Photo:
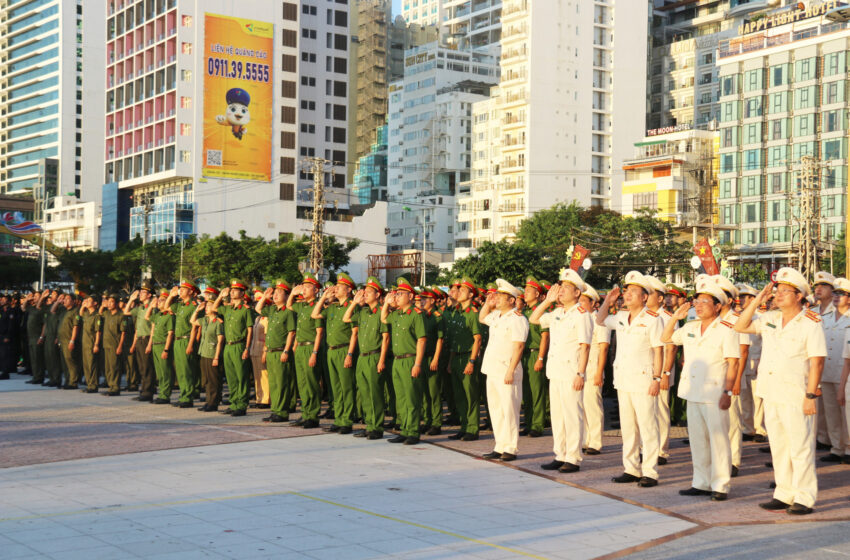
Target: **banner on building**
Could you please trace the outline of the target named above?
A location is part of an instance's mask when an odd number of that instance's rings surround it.
[[[720,273],[712,248],[709,242],[706,238],[702,238],[694,247],[694,254],[698,257],[703,268],[708,275],[715,275]]]
[[[204,53],[203,160],[202,170],[204,176],[261,181],[271,181],[273,82],[273,23],[205,13]]]

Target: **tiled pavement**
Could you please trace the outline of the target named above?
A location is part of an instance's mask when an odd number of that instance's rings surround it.
[[[850,555],[850,467],[819,468],[821,492],[816,513],[801,522],[786,515],[763,513],[755,504],[769,497],[769,473],[762,463],[770,457],[748,444],[742,476],[734,480],[730,501],[720,504],[678,496],[676,489],[690,485],[688,450],[675,439],[671,464],[661,467],[661,485],[653,490],[610,483],[610,477],[621,472],[618,437],[606,437],[604,454],[586,458],[580,473],[550,476],[538,467],[551,458],[551,438],[522,438],[519,461],[506,466],[477,459],[493,445],[488,432],[477,442],[457,443],[447,440],[448,431],[411,448],[341,436],[293,437],[318,434],[316,430],[262,425],[260,411],[240,418],[133,402],[127,395],[115,398],[31,387],[19,379],[0,382],[0,466],[23,465],[0,470],[0,557],[115,558],[135,556],[325,558],[409,557],[413,558],[504,557],[586,558],[631,553],[640,558],[755,558],[798,557],[804,549],[808,559]]]

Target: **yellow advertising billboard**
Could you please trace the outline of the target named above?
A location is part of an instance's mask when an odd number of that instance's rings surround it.
[[[274,88],[272,78],[273,62],[273,23],[205,13],[204,65],[203,176],[262,181],[271,181],[272,115]]]

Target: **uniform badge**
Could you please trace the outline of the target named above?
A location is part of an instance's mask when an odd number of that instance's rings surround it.
[[[772,323],[766,323],[767,326],[771,328],[774,328],[775,330],[776,326]]]

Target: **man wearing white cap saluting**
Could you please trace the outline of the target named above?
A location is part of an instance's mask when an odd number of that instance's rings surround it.
[[[674,386],[675,380],[674,364],[676,352],[676,345],[668,342],[663,349],[663,363],[659,394],[656,400],[659,437],[659,465],[666,465],[669,455],[669,435],[671,422],[670,413],[670,388]],[[671,321],[672,313],[662,307],[667,291],[667,286],[655,277],[650,275],[644,275],[652,289],[648,295],[646,306],[649,311],[657,313],[662,323],[662,330]]]
[[[652,287],[639,271],[631,271],[625,276],[623,297],[624,309],[610,317],[608,311],[610,306],[620,295],[620,288],[615,285],[609,293],[600,308],[596,323],[616,331],[618,348],[614,366],[614,385],[617,390],[623,443],[623,455],[624,473],[611,481],[619,483],[637,482],[640,487],[657,486],[657,466],[659,450],[659,441],[655,402],[660,389],[663,344],[661,340],[662,325],[657,313],[648,310],[645,306],[648,295]],[[638,442],[643,450],[643,458],[640,462]]]
[[[518,447],[520,406],[522,401],[523,373],[521,361],[529,330],[528,321],[522,313],[515,309],[516,299],[522,295],[521,291],[503,279],[496,279],[497,291],[489,294],[479,313],[479,322],[489,327],[489,339],[480,371],[486,376],[486,394],[495,442],[494,450],[484,455],[485,459],[498,459],[509,462],[517,458]]]
[[[601,299],[597,291],[590,284],[585,284],[585,288],[579,300],[583,308],[590,313],[593,325],[593,331],[587,368],[587,377],[583,390],[584,432],[583,452],[588,455],[598,455],[602,448],[602,435],[604,423],[604,413],[602,395],[602,387],[604,380],[604,370],[607,360],[607,354],[611,339],[611,331],[607,327],[596,325],[597,309]]]
[[[737,332],[762,334],[763,350],[758,373],[757,393],[764,399],[766,425],[769,437],[776,487],[772,501],[760,504],[766,510],[785,510],[790,514],[802,515],[811,513],[817,496],[817,481],[815,469],[815,431],[817,407],[815,399],[827,352],[825,337],[820,317],[816,312],[803,310],[802,301],[809,293],[809,286],[800,272],[786,266],[777,271],[775,301],[778,309],[764,313],[759,319],[751,321],[756,309],[765,301],[772,291],[773,283],[767,285],[742,313],[734,328]]]
[[[766,441],[766,432],[764,424],[764,411],[762,398],[755,396],[756,376],[762,345],[760,336],[753,334],[739,334],[740,354],[736,384],[733,388],[732,406],[730,410],[740,404],[742,429],[742,440],[751,440],[762,444]],[[758,294],[758,290],[746,284],[738,284],[740,305],[743,310]],[[752,319],[756,320],[760,314],[756,313]],[[736,469],[733,464],[733,477]]]
[[[583,391],[593,329],[591,314],[578,303],[585,284],[577,272],[571,269],[563,269],[560,275],[560,286],[552,286],[541,305],[536,308],[528,320],[550,330],[550,345],[547,360],[546,374],[549,380],[550,403],[555,459],[541,467],[546,470],[557,470],[566,473],[579,471],[582,457],[581,452],[583,440]],[[562,306],[546,314],[547,309],[558,301]]]
[[[671,321],[667,323],[661,337],[664,342],[684,346],[684,360],[678,388],[678,396],[687,401],[688,426],[693,467],[693,475],[691,487],[678,493],[688,496],[709,495],[713,501],[723,501],[727,497],[731,475],[731,450],[728,436],[730,420],[728,410],[731,404],[732,388],[738,371],[739,337],[730,323],[721,319],[719,315],[723,305],[728,304],[728,297],[713,276],[697,284],[694,303],[698,317],[674,332],[676,322],[685,318],[691,306],[687,303],[678,308]]]
[[[821,317],[827,345],[827,354],[821,380],[822,395],[819,399],[819,407],[817,440],[830,444],[830,453],[819,460],[826,463],[841,463],[844,455],[844,442],[847,436],[842,410],[838,403],[838,389],[844,363],[845,331],[850,325],[847,304],[850,300],[847,296],[849,282],[844,278],[836,279],[829,272],[820,271],[815,273],[814,282],[814,294],[819,305],[813,308]],[[843,295],[838,302],[840,307],[836,308],[833,302],[834,289],[844,287],[840,291]]]

